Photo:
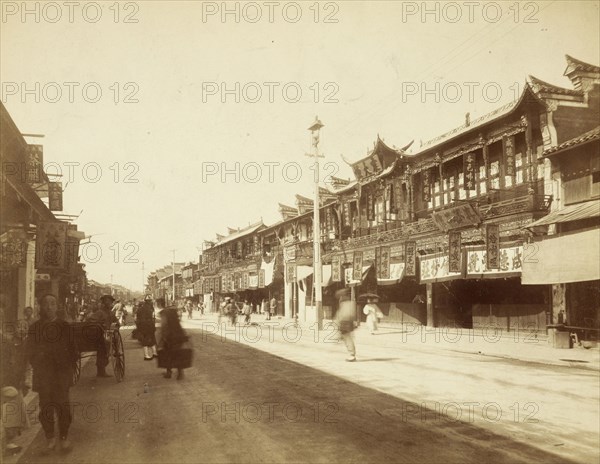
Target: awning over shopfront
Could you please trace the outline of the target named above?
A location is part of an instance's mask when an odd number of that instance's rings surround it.
[[[600,200],[594,200],[567,206],[559,210],[552,212],[546,216],[526,226],[526,228],[530,228],[540,226],[574,221],[592,218],[596,217],[600,217]]]
[[[313,275],[313,266],[298,266],[296,270],[296,280],[300,281],[304,280]],[[328,265],[322,265],[322,286],[326,287],[331,284],[332,267],[329,263]]]
[[[377,280],[377,284],[384,286],[389,285],[393,285],[400,282],[404,275],[405,263],[391,263],[390,266],[390,275],[389,273],[390,278],[383,279],[379,278]]]
[[[522,284],[532,285],[539,284],[552,284],[578,282],[596,280],[600,280],[600,227],[553,237],[546,237],[527,246],[524,253],[522,279]]]

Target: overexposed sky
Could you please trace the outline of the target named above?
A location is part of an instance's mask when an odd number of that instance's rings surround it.
[[[423,2],[227,2],[225,15],[223,2],[142,1],[138,2],[24,2],[3,2],[0,37],[2,100],[22,133],[44,134],[44,163],[57,162],[68,185],[64,193],[65,214],[82,213],[76,223],[98,244],[83,254],[89,278],[103,282],[113,281],[139,290],[142,284],[142,261],[146,273],[172,261],[170,249],[176,249],[176,261],[195,260],[203,240],[262,219],[268,224],[278,221],[277,202],[294,205],[294,193],[312,196],[313,172],[310,168],[308,128],[317,114],[324,124],[320,145],[331,173],[348,179],[352,173],[339,154],[352,161],[364,156],[379,134],[388,144],[400,147],[415,139],[415,145],[462,124],[467,111],[472,119],[516,98],[529,74],[555,84],[570,87],[570,83],[563,75],[566,54],[599,65],[599,5],[598,1],[484,2],[428,2],[423,9]],[[222,167],[230,170],[223,180]]]

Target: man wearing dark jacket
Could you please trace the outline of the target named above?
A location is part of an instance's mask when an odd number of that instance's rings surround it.
[[[55,427],[55,412],[58,419],[58,425],[61,450],[68,451],[71,447],[68,437],[69,428],[72,420],[69,396],[69,391],[73,376],[73,366],[78,357],[71,328],[68,323],[57,318],[57,298],[50,294],[42,297],[40,320],[31,325],[27,340],[27,357],[33,369],[33,390],[39,393],[39,419],[48,442],[45,452],[49,453],[56,448]]]

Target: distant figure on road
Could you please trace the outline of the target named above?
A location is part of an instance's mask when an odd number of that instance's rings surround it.
[[[157,356],[157,352],[155,332],[155,327],[154,308],[151,300],[148,298],[138,310],[136,316],[136,322],[138,330],[138,339],[142,344],[144,348],[144,360],[150,361]]]
[[[204,302],[202,301],[200,301],[198,305],[198,310],[200,311],[201,315],[204,315]]]
[[[188,317],[187,316],[188,320],[193,319],[193,304],[191,300],[187,300],[185,304],[185,309],[187,313]]]
[[[274,296],[270,301],[269,307],[269,311],[267,317],[268,320],[270,320],[272,316],[277,314],[277,300]]]
[[[244,305],[242,310],[245,317],[244,322],[245,324],[249,324],[252,311],[252,308],[248,300],[244,300]]]
[[[338,327],[341,337],[345,344],[349,354],[345,361],[352,362],[356,361],[356,351],[353,334],[354,328],[354,322],[356,318],[356,310],[355,303],[350,298],[350,293],[346,288],[337,292],[336,295],[339,299],[339,306],[335,316],[335,321]]]
[[[33,390],[39,392],[39,419],[48,442],[44,452],[48,453],[56,448],[55,427],[55,412],[57,417],[61,450],[68,451],[72,447],[67,437],[72,420],[69,392],[73,376],[73,366],[79,355],[76,349],[69,324],[57,317],[57,298],[50,294],[42,297],[40,319],[31,325],[27,341],[27,357],[33,368]],[[47,334],[53,334],[52,338]]]
[[[166,367],[166,372],[162,375],[166,378],[172,378],[172,368],[178,368],[177,380],[183,379],[183,368],[190,367],[191,359],[191,350],[183,347],[184,343],[189,340],[181,326],[176,309],[169,308],[160,312],[161,324],[160,355],[159,356],[159,367]]]
[[[239,310],[234,298],[229,298],[229,301],[226,307],[226,313],[228,314],[230,321],[231,325],[235,326],[237,321],[238,310]]]

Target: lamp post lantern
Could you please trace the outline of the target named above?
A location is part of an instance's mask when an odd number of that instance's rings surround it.
[[[315,169],[314,181],[315,179],[315,192],[313,210],[313,284],[315,295],[315,306],[317,330],[322,330],[323,321],[322,296],[322,276],[321,247],[320,208],[319,183],[320,172],[319,167],[319,158],[325,157],[319,153],[320,129],[324,126],[317,116],[314,123],[308,129],[311,133],[311,153],[306,155],[315,159],[314,167]]]

